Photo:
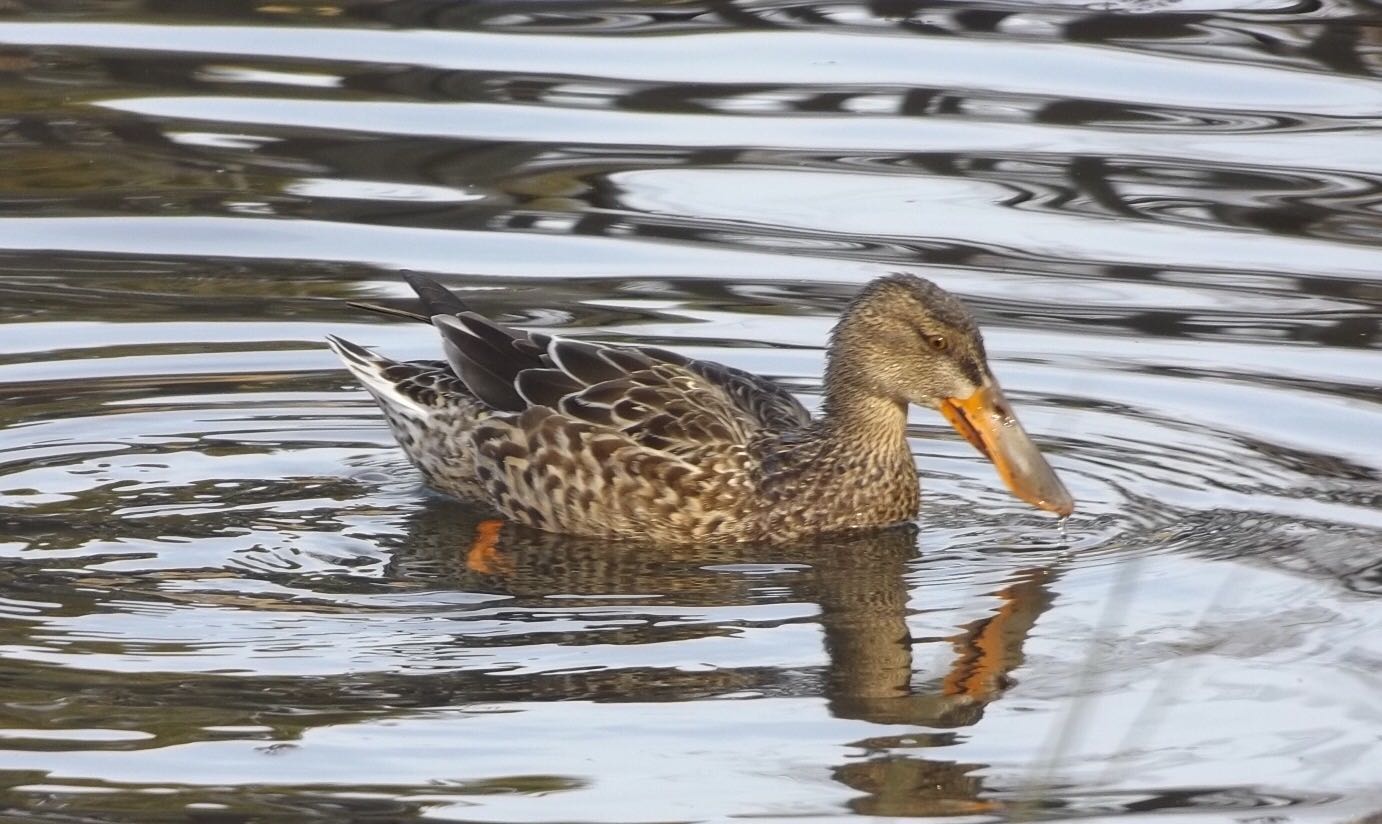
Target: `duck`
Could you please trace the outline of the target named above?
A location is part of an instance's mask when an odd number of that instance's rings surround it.
[[[991,463],[1015,497],[1064,518],[1074,510],[1073,497],[1022,426],[989,366],[980,329],[961,299],[916,274],[891,273],[872,280],[848,303],[828,338],[821,407],[814,417],[784,385],[748,371],[652,346],[573,339],[505,325],[472,310],[460,297],[426,275],[406,271],[402,276],[422,304],[420,312],[366,303],[351,306],[430,324],[440,338],[443,359],[400,362],[333,335],[327,341],[357,381],[373,396],[404,453],[428,486],[535,530],[594,538],[672,544],[800,542],[836,533],[885,528],[917,519],[921,488],[906,429],[909,405],[936,410]]]

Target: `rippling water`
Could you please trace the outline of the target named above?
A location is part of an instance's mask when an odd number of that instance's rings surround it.
[[[3,821],[648,822],[944,816],[976,820],[1137,815],[1240,822],[1357,821],[1382,810],[1382,331],[1382,13],[1364,0],[1051,2],[602,2],[10,0],[0,7],[0,783]],[[525,533],[506,533],[498,559],[470,559],[475,515],[420,488],[371,403],[322,345],[329,331],[409,357],[435,356],[430,330],[348,311],[344,300],[403,298],[397,268],[430,271],[506,321],[576,336],[647,340],[777,376],[814,403],[825,335],[842,304],[871,275],[906,268],[962,294],[981,316],[996,371],[1082,504],[1068,536],[1003,492],[990,467],[930,413],[913,412],[913,443],[926,494],[918,528],[794,549],[751,547],[649,552]]]

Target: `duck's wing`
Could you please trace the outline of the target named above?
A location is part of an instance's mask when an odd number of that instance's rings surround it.
[[[622,434],[641,446],[683,455],[707,447],[744,445],[760,432],[796,429],[809,421],[809,415],[785,389],[757,376],[713,362],[692,360],[665,350],[572,340],[506,328],[470,311],[431,318],[443,339],[445,353],[460,379],[479,400],[497,411],[520,413],[535,407],[545,407],[577,421]]]
[[[406,272],[404,277],[423,304],[423,313],[358,304],[362,307],[431,323],[440,332],[447,361],[470,393],[493,410],[520,413],[533,406],[546,406],[582,421],[615,428],[648,445],[682,451],[699,443],[742,443],[760,431],[787,431],[809,424],[810,414],[786,389],[769,379],[712,361],[695,360],[661,348],[576,341],[504,326],[468,309],[460,298],[427,276]]]
[[[694,360],[685,364],[686,368],[720,389],[729,399],[733,405],[754,420],[760,428],[777,431],[787,431],[802,427],[811,422],[811,415],[790,392],[777,382],[759,375],[712,361]]]

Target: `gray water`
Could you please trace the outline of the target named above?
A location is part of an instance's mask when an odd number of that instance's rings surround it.
[[[665,822],[940,817],[977,821],[1067,818],[1253,822],[1355,822],[1382,811],[1382,332],[1382,11],[1362,0],[1045,3],[879,1],[865,5],[760,0],[271,2],[12,0],[0,9],[0,821],[13,822]],[[930,412],[911,416],[925,504],[916,528],[798,548],[646,550],[506,531],[496,558],[471,557],[476,515],[421,488],[372,404],[323,346],[330,332],[410,358],[437,354],[429,329],[348,310],[345,300],[404,298],[399,267],[432,273],[504,321],[579,337],[649,341],[776,376],[814,404],[826,331],[857,286],[882,271],[917,271],[965,297],[981,319],[996,374],[1080,502],[1068,534],[1006,494],[989,465]]]

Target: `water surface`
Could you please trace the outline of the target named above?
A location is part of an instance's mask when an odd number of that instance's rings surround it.
[[[699,2],[78,2],[14,2],[0,10],[0,710],[0,810],[17,822],[658,822],[945,817],[969,821],[1121,817],[1252,822],[1361,820],[1382,810],[1382,330],[1382,25],[1370,2]],[[923,479],[923,517],[911,528],[793,548],[698,548],[661,552],[505,530],[497,558],[470,556],[477,515],[420,487],[371,402],[323,346],[330,332],[406,357],[435,357],[429,329],[349,311],[346,299],[404,299],[399,267],[432,273],[505,322],[581,337],[649,341],[776,376],[815,404],[826,332],[857,286],[883,271],[912,270],[962,295],[980,316],[996,374],[1080,502],[1068,536],[1004,492],[990,467],[932,413],[913,411],[912,444]]]

